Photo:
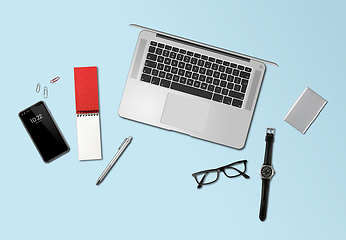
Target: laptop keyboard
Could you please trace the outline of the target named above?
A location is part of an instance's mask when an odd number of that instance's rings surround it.
[[[249,80],[251,76],[252,69],[249,67],[218,59],[194,52],[153,41],[151,41],[141,77],[141,81],[183,92],[225,104],[240,108],[242,107],[246,92]]]

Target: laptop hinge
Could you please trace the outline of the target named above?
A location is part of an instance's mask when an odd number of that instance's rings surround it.
[[[279,66],[274,62],[270,61],[250,56],[231,51],[213,46],[197,42],[170,34],[153,29],[142,26],[135,24],[130,24],[130,26],[138,28],[152,32],[156,34],[157,36],[175,41],[182,42],[182,43],[197,47],[218,53],[225,54],[223,55],[229,56],[246,61],[251,61],[251,60],[270,64],[275,66]]]
[[[191,42],[165,35],[157,33],[156,32],[156,36],[161,38],[176,42],[194,47],[209,51],[219,54],[238,59],[243,61],[250,62],[251,60],[251,59],[241,56],[233,54],[223,51],[209,47],[201,45]]]

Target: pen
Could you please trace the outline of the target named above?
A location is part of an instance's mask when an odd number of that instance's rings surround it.
[[[127,147],[131,141],[132,139],[132,137],[130,135],[127,139],[126,137],[125,139],[118,149],[118,151],[110,162],[102,173],[98,179],[96,183],[96,185],[99,185],[104,179],[112,168],[123,152]]]

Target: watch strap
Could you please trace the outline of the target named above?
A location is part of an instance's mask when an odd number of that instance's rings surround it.
[[[263,221],[266,219],[267,211],[268,199],[269,191],[269,187],[270,179],[262,179],[262,189],[261,200],[260,209],[259,218],[262,222]]]
[[[272,128],[267,128],[267,133],[265,138],[266,144],[264,160],[264,164],[269,165],[271,165],[272,159],[272,153],[274,138],[274,129]]]

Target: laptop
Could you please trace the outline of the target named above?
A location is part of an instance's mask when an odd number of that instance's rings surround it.
[[[140,122],[165,129],[174,131],[194,137],[241,150],[245,145],[261,85],[266,69],[265,63],[276,65],[276,63],[248,56],[152,29],[137,25],[129,25],[142,29],[139,35],[126,83],[119,109],[119,115],[124,118]]]

